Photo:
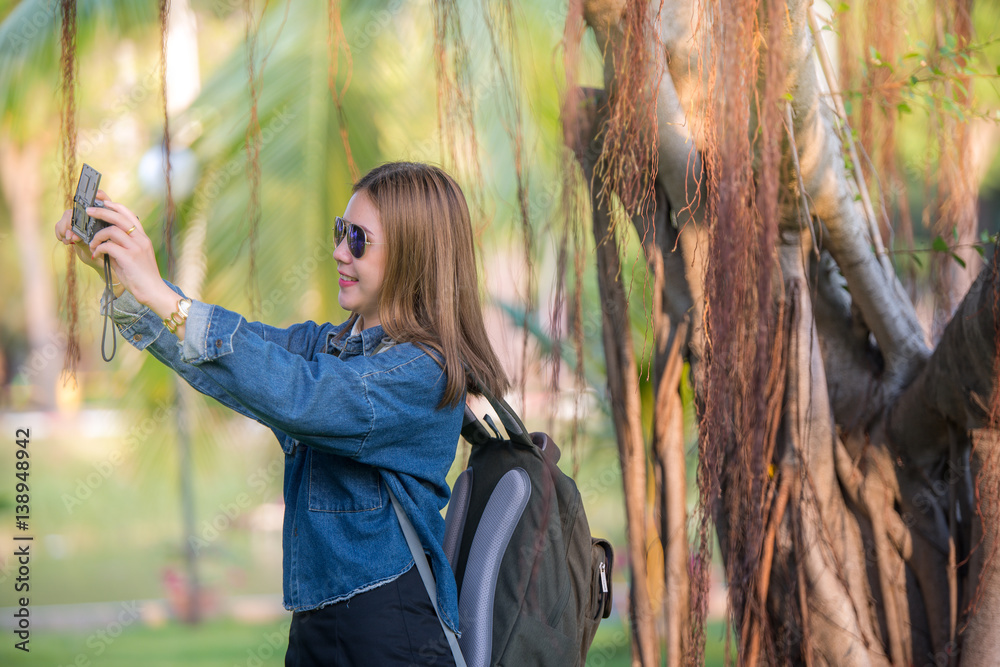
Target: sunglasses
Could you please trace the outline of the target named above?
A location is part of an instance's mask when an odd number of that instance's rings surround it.
[[[334,232],[335,248],[339,246],[346,236],[350,253],[356,258],[360,258],[364,255],[367,245],[381,245],[385,243],[374,242],[367,240],[365,230],[356,224],[349,222],[338,216],[335,220]]]

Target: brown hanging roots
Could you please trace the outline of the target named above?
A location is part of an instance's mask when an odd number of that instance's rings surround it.
[[[249,244],[249,272],[247,288],[251,311],[255,313],[260,300],[259,289],[256,279],[256,251],[261,213],[259,192],[261,177],[260,160],[261,142],[261,129],[258,114],[258,105],[262,75],[256,68],[258,28],[260,20],[255,17],[253,10],[253,0],[247,0],[246,11],[246,49],[249,87],[251,104],[245,144],[247,156],[249,187],[249,198],[246,217],[249,225],[247,240]],[[266,0],[260,16],[266,12],[268,3]]]
[[[351,51],[343,30],[339,0],[328,0],[328,86],[335,105],[340,133],[351,178],[356,182],[360,177],[360,172],[354,159],[349,139],[347,120],[343,107],[343,100],[352,79],[353,65]],[[344,85],[338,87],[337,81],[339,70],[339,52],[344,51],[345,69]]]
[[[935,83],[933,115],[937,122],[938,163],[935,172],[938,183],[936,197],[930,209],[932,238],[940,237],[950,244],[969,245],[975,243],[978,223],[976,204],[977,185],[971,164],[972,140],[968,119],[972,110],[971,77],[964,71],[969,57],[967,52],[972,40],[972,26],[968,2],[961,0],[935,4],[935,19],[938,47],[942,48],[947,34],[955,36],[957,57],[934,56],[939,60],[933,64],[945,74]],[[935,303],[932,336],[938,338],[976,275],[957,263],[951,253],[933,253],[931,263]],[[963,262],[979,260],[968,252]],[[953,102],[950,109],[945,101]]]
[[[288,17],[291,0],[286,1],[283,17],[270,47],[261,59],[258,67],[257,60],[258,34],[260,24],[267,12],[269,1],[265,0],[259,19],[254,15],[253,8],[254,0],[247,0],[245,7],[245,35],[249,89],[251,104],[245,144],[249,185],[249,198],[246,217],[249,227],[246,241],[249,245],[249,268],[247,286],[247,293],[252,314],[257,314],[261,301],[256,271],[256,255],[261,215],[260,193],[261,177],[260,157],[262,146],[262,137],[258,111],[258,106],[263,80],[263,74],[269,57],[282,33]]]
[[[164,158],[164,173],[166,189],[165,214],[165,224],[163,230],[163,240],[165,245],[167,258],[167,275],[173,277],[174,260],[173,251],[173,238],[175,207],[172,191],[170,143],[170,131],[167,98],[167,49],[168,23],[170,7],[170,0],[159,0],[159,19],[161,35],[160,48],[161,70],[161,92],[163,115],[164,120],[162,149]]]
[[[764,505],[768,444],[768,370],[772,365],[773,315],[771,297],[777,233],[781,130],[779,96],[784,92],[782,76],[784,12],[768,5],[768,34],[762,36],[757,18],[758,0],[718,0],[709,11],[716,19],[703,29],[713,30],[708,79],[711,103],[707,112],[705,154],[709,183],[709,220],[711,240],[706,283],[707,390],[700,421],[698,480],[699,488],[698,564],[692,579],[692,629],[688,661],[699,664],[703,659],[711,551],[710,530],[712,507],[719,506],[716,525],[725,553],[732,622],[740,624],[747,619],[765,638],[767,618],[755,589],[765,529]],[[758,44],[768,47],[764,96],[758,110],[758,128],[750,128],[750,109],[756,98],[758,67]],[[762,165],[755,188],[752,137],[760,136]]]
[[[465,189],[474,218],[482,221],[477,232],[478,237],[485,229],[486,219],[481,187],[483,179],[479,158],[478,139],[475,124],[475,96],[470,75],[470,66],[468,48],[463,36],[460,17],[460,9],[456,0],[433,0],[435,74],[438,87],[437,96],[438,135],[440,144],[442,162],[456,177],[459,183],[473,183],[476,187]],[[457,131],[465,131],[464,141],[457,141]]]
[[[661,0],[655,13],[650,12],[650,4],[645,0],[627,0],[622,14],[623,36],[613,41],[616,89],[608,96],[602,150],[594,175],[602,182],[601,197],[608,197],[613,193],[618,197],[627,214],[636,215],[653,195],[653,177],[656,173],[658,160],[656,104],[661,73],[665,65],[658,26],[663,4]],[[647,90],[648,81],[656,82],[651,90]]]
[[[513,148],[517,203],[521,230],[524,265],[526,269],[523,303],[526,316],[523,321],[521,364],[518,386],[522,406],[526,405],[524,393],[529,361],[529,343],[531,338],[529,314],[535,312],[536,298],[533,265],[533,237],[530,218],[528,181],[526,175],[523,123],[519,93],[521,88],[517,56],[520,52],[516,27],[514,8],[509,0],[483,0],[483,13],[502,90],[502,97],[498,104],[505,128]],[[511,72],[504,67],[504,53],[512,55]],[[499,18],[495,19],[493,13],[494,5]]]
[[[62,169],[60,185],[66,208],[72,208],[76,167],[76,112],[75,97],[76,75],[76,0],[61,0],[61,51],[60,55],[61,87],[61,116],[60,120]],[[67,248],[67,271],[65,301],[69,331],[63,371],[64,381],[76,383],[76,373],[80,356],[78,307],[76,277],[76,254],[74,246]]]
[[[247,155],[247,170],[249,182],[249,197],[246,216],[249,228],[246,241],[249,245],[249,268],[247,291],[251,312],[256,313],[261,301],[259,287],[256,277],[256,253],[261,215],[260,192],[261,175],[260,156],[262,146],[261,129],[258,113],[258,105],[267,55],[262,60],[258,70],[257,61],[258,32],[260,23],[266,13],[269,2],[265,0],[260,17],[256,17],[253,10],[254,0],[248,0],[245,9],[245,36],[249,91],[251,105],[246,133],[245,147]],[[275,43],[281,32],[280,28],[275,38]],[[285,17],[287,19],[288,6],[286,4]]]
[[[584,194],[587,185],[578,169],[578,162],[569,151],[563,162],[562,184],[563,236],[561,242],[561,254],[565,256],[566,234],[572,247],[575,287],[573,294],[571,330],[576,359],[574,379],[574,409],[571,427],[570,448],[573,464],[573,475],[575,479],[580,463],[580,421],[582,417],[582,400],[586,386],[582,296],[583,276],[587,258],[584,253],[581,228],[587,206]],[[579,114],[583,96],[578,84],[577,73],[583,36],[586,28],[582,0],[570,0],[563,37],[564,67],[567,85],[561,113],[565,145],[578,154],[582,154]],[[557,304],[560,296],[565,294],[565,263],[557,270]],[[560,354],[555,354],[554,382],[558,382]],[[561,326],[561,318],[553,317],[553,321]],[[557,343],[561,344],[560,336],[556,336]]]
[[[905,73],[888,65],[897,61],[902,32],[898,28],[903,19],[898,0],[868,0],[866,10],[867,35],[853,46],[841,41],[841,49],[854,52],[855,59],[871,57],[858,51],[867,43],[879,54],[879,61],[871,62],[861,92],[861,115],[857,118],[861,145],[865,155],[871,157],[860,165],[865,173],[867,183],[877,186],[872,194],[873,200],[878,194],[880,226],[885,246],[893,250],[893,240],[897,233],[901,236],[904,249],[912,250],[914,246],[912,220],[904,182],[897,167],[897,113],[875,113],[880,109],[894,110],[901,101],[900,91],[905,79]],[[899,210],[898,226],[893,226],[888,210]],[[915,265],[911,264],[909,273],[911,282],[915,281]]]

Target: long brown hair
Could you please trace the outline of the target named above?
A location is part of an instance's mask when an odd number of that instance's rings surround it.
[[[495,395],[502,397],[509,388],[509,380],[489,341],[484,323],[470,214],[464,195],[456,182],[440,168],[422,163],[392,162],[376,167],[354,185],[353,192],[364,192],[378,211],[388,252],[378,306],[382,325],[387,335],[397,342],[412,342],[436,352],[447,376],[446,388],[440,407],[458,405],[464,388],[475,394],[479,393],[472,375]]]

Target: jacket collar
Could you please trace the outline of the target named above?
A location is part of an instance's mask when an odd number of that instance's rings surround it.
[[[394,342],[385,333],[381,325],[358,331],[357,329],[337,340],[337,336],[349,324],[345,322],[335,328],[327,334],[327,341],[326,348],[327,352],[339,357],[348,357],[360,355],[371,356]]]

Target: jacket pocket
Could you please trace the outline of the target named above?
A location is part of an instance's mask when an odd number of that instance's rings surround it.
[[[348,458],[325,453],[310,447],[309,478],[309,509],[313,511],[330,512],[361,512],[379,509],[383,506],[383,498],[380,486],[381,482],[377,469]]]

